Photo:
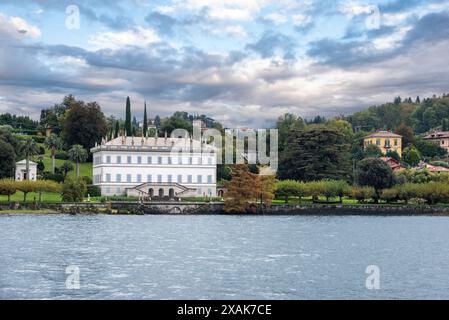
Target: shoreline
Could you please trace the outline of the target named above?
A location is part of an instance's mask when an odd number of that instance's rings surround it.
[[[16,209],[4,208],[0,208],[0,215],[57,215],[61,214],[76,215],[91,215],[95,214],[114,215],[220,215],[255,216],[449,216],[449,206],[430,205],[372,204],[301,204],[273,205],[269,207],[263,207],[256,213],[226,213],[223,209],[223,203],[175,203],[171,202],[151,203],[142,204],[134,202],[117,203],[81,203],[41,204],[39,209],[35,209],[26,207],[19,207]]]

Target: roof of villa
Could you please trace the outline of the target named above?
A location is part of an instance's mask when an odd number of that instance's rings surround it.
[[[210,144],[202,143],[198,140],[186,138],[157,137],[159,138],[151,137],[146,138],[144,137],[126,137],[122,136],[109,141],[105,141],[100,145],[98,145],[91,149],[92,152],[103,150],[108,150],[151,151],[170,151],[174,148],[187,149],[197,149],[201,148],[204,150],[212,151],[216,148]]]
[[[449,131],[436,131],[426,136],[424,139],[436,139],[445,138],[449,138]]]
[[[371,134],[365,137],[366,138],[402,138],[402,136],[394,133],[390,131],[378,131],[376,132]]]

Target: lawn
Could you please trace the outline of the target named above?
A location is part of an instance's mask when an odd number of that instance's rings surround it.
[[[51,203],[56,203],[61,202],[61,195],[57,193],[42,193],[42,202]],[[11,201],[14,202],[23,202],[23,194],[21,191],[17,191],[14,195],[11,196]],[[34,200],[38,201],[39,199],[39,194],[37,193],[28,193],[27,198],[27,203],[31,203],[35,201]],[[0,203],[7,203],[8,201],[8,197],[6,196],[0,195]]]
[[[80,176],[83,177],[83,176],[90,177],[92,180],[92,168],[93,164],[90,162],[86,162],[88,163],[81,163],[80,166]],[[50,153],[50,150],[46,149],[46,152],[44,156],[43,154],[43,162],[45,167],[44,171],[48,171],[51,172],[52,168],[52,161]],[[60,167],[63,163],[71,160],[64,160],[56,159],[55,162],[56,167]],[[70,177],[75,177],[76,174],[75,169],[75,164],[73,164],[74,166],[74,170],[69,172],[68,175]],[[37,160],[39,156],[38,156],[34,158]]]

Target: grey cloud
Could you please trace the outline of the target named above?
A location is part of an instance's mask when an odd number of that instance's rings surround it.
[[[293,59],[295,55],[295,44],[292,38],[272,31],[266,31],[257,42],[249,44],[245,47],[248,49],[257,52],[263,58],[269,58],[274,56],[277,50],[283,51],[285,59]]]

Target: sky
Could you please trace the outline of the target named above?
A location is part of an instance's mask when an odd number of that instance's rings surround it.
[[[142,118],[144,101],[147,101],[150,119],[156,115],[167,116],[176,111],[184,111],[194,114],[206,114],[229,126],[248,126],[260,128],[272,125],[280,115],[289,112],[304,118],[320,115],[329,117],[354,112],[372,105],[392,101],[395,96],[410,97],[439,95],[449,91],[449,1],[435,0],[305,0],[301,1],[289,0],[114,0],[0,0],[0,113],[9,112],[39,118],[40,110],[62,101],[64,95],[71,94],[84,101],[97,101],[106,115],[124,118],[126,96],[130,96],[134,116]]]

